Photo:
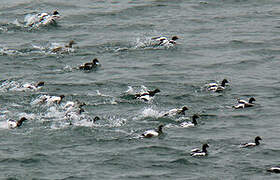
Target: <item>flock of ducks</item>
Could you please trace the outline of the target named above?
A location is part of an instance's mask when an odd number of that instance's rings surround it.
[[[87,105],[86,104],[77,100],[78,101],[72,102],[74,101],[68,101],[64,106],[65,111],[66,109],[66,117],[70,117],[72,112],[77,112],[77,114],[81,114],[85,110],[81,107],[85,105]],[[55,104],[60,104],[65,97],[65,95],[55,96],[45,95],[41,95],[37,101],[38,104],[46,104],[49,106]],[[98,59],[96,58],[95,58],[91,61],[93,62],[88,62],[83,64],[78,67],[78,69],[83,70],[89,71],[95,69],[99,66],[101,66],[101,65]],[[23,84],[20,88],[20,89],[25,90],[29,90],[34,91],[41,89],[45,84],[45,82],[41,81],[40,82],[33,84],[34,83],[29,83]],[[13,129],[22,126],[23,122],[27,120],[26,116],[21,118],[22,119],[16,120],[11,119],[7,120],[7,124],[8,128]],[[94,116],[93,122],[95,122],[100,119],[97,115],[95,118]],[[71,121],[70,124],[71,126]]]
[[[71,117],[72,113],[80,114],[85,111],[82,107],[86,105],[86,104],[77,100],[75,102],[69,101],[63,106],[66,111],[66,117]],[[65,97],[64,95],[56,96],[43,95],[39,98],[38,103],[50,105],[55,104],[60,104]],[[134,94],[134,98],[147,102],[152,100],[156,94],[160,92],[159,88],[154,90],[147,90],[144,92]],[[207,84],[206,87],[207,91],[220,92],[226,89],[226,85],[230,82],[225,79],[219,84],[215,82]],[[164,125],[160,124],[157,129],[151,129],[143,132],[141,135],[144,138],[150,138],[160,136],[163,132]],[[256,101],[254,97],[250,97],[248,101],[240,99],[238,99],[238,105],[231,106],[235,109],[246,108],[254,106],[254,101]],[[207,156],[208,154],[207,148],[209,148],[209,144],[203,144],[201,150],[197,148],[190,151],[190,155],[193,157]],[[162,115],[162,117],[167,117],[181,115],[185,115],[185,111],[189,109],[185,106],[181,107],[183,108],[178,108],[172,109]],[[78,69],[87,71],[95,68],[100,65],[98,58],[94,58],[91,62],[86,63],[79,66]],[[198,125],[197,119],[199,118],[199,115],[195,114],[192,117],[192,121],[188,122],[184,122],[180,123],[179,127],[187,128],[194,127]],[[14,120],[10,119],[7,122],[9,128],[13,129],[22,126],[23,122],[27,120],[27,118],[23,117],[18,120]],[[262,137],[256,136],[254,142],[245,143],[240,145],[241,148],[246,148],[258,146]],[[23,87],[32,90],[41,88],[46,83],[42,82],[39,82],[35,84],[24,84]],[[270,167],[267,171],[276,173],[280,173],[280,167]],[[97,116],[91,121],[95,122],[101,119]],[[72,125],[71,121],[68,125]]]
[[[220,92],[226,89],[226,87],[229,83],[228,79],[224,79],[219,85],[217,82],[210,83],[206,85],[206,89],[209,91],[218,92]],[[163,133],[163,129],[164,125],[160,124],[157,129],[152,129],[145,131],[142,135],[143,138],[150,138],[159,136]],[[232,108],[237,109],[252,107],[256,104],[253,102],[257,100],[253,97],[252,97],[248,100],[238,99],[238,104],[233,106],[232,107]],[[207,156],[208,154],[207,148],[209,148],[209,144],[203,144],[201,150],[198,148],[191,150],[190,154],[192,157],[196,157]],[[142,99],[140,100],[148,101],[155,96],[156,92],[157,93],[161,91],[158,89],[153,90],[155,91],[148,91],[143,93],[139,93],[135,95],[135,98]],[[185,111],[189,109],[185,106],[181,107],[183,108],[173,109],[163,115],[163,117],[170,116],[181,115],[185,115]],[[197,120],[199,117],[199,115],[195,114],[192,117],[192,121],[190,122],[183,122],[178,126],[186,128],[198,126]],[[240,148],[249,148],[259,146],[262,139],[260,136],[256,136],[258,137],[255,137],[254,142],[250,142],[243,144],[240,145]],[[277,167],[272,167],[266,170],[269,172],[280,173],[280,167],[275,166]]]
[[[57,22],[55,21],[61,17],[57,10],[50,14],[46,13],[41,13],[36,15],[36,19],[31,23],[27,25],[31,27],[43,25],[53,24]],[[156,46],[174,46],[179,38],[177,36],[173,36],[170,40],[166,37],[163,36],[159,37],[155,37],[150,39],[154,41]],[[221,84],[215,82],[207,84],[206,89],[213,92],[221,92],[226,89],[229,82],[226,78],[222,80]],[[148,90],[145,92],[137,93],[134,95],[135,99],[146,101],[150,101],[156,94],[160,92],[159,88],[154,90]],[[86,104],[78,101],[74,102],[67,102],[64,107],[69,114],[65,113],[67,117],[74,109],[78,110],[78,113],[82,113],[84,111],[82,107]],[[55,96],[43,95],[40,99],[40,103],[55,104],[60,104],[65,96],[63,95],[59,96]],[[159,136],[163,133],[163,129],[164,125],[160,124],[157,129],[153,129],[145,131],[142,135],[143,138],[150,138]],[[99,61],[96,57],[90,62],[88,62],[79,66],[78,69],[88,71],[96,68],[101,65]],[[231,106],[235,109],[241,109],[254,106],[254,101],[256,101],[254,97],[251,97],[248,101],[239,99],[237,105]],[[192,157],[203,156],[208,156],[207,148],[209,148],[209,144],[203,144],[201,150],[197,148],[192,150],[190,154]],[[172,109],[168,112],[162,115],[164,116],[162,117],[180,115],[185,115],[185,111],[189,109],[185,105],[181,108],[177,109]],[[23,117],[17,121],[11,119],[7,121],[8,127],[12,129],[20,127],[27,118]],[[197,119],[200,117],[196,114],[193,114],[191,122],[183,122],[178,126],[187,128],[197,126]],[[69,43],[63,46],[56,47],[52,49],[52,52],[56,53],[72,47],[75,43],[72,39]],[[241,148],[245,148],[258,146],[262,137],[256,136],[254,142],[247,143],[240,145]],[[39,82],[36,84],[27,84],[23,87],[31,90],[35,90],[40,88],[44,86],[44,82]],[[280,167],[270,167],[267,171],[276,173],[280,173]],[[93,120],[94,122],[100,119],[97,115]]]

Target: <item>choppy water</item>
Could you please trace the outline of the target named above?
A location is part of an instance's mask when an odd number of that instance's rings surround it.
[[[279,148],[280,64],[279,11],[280,1],[269,0],[265,1],[255,0],[222,0],[188,1],[176,0],[170,1],[160,0],[138,1],[28,1],[15,0],[1,2],[0,9],[0,103],[0,179],[279,179],[279,175],[265,172],[268,167],[279,165]],[[48,26],[33,29],[24,25],[24,18],[28,15],[43,12],[50,12],[57,8],[62,17],[55,26]],[[169,48],[149,46],[149,38],[160,35],[171,36],[176,35],[180,38],[176,46]],[[130,97],[128,93],[141,91],[144,87],[151,89],[159,88],[161,90],[151,102],[146,103]],[[87,103],[82,114],[66,118],[64,106],[67,101],[78,100]],[[226,77],[230,82],[230,86],[222,93],[209,92],[204,89],[205,84],[214,81],[220,81]],[[60,106],[35,104],[42,95],[61,95],[66,95]],[[235,110],[231,108],[239,97],[247,99],[252,96],[257,100],[255,107],[239,110]],[[160,124],[164,124],[164,134],[158,138],[144,139],[139,138],[144,131],[151,128],[155,128]],[[194,158],[189,155],[190,150],[204,143],[210,144],[209,155],[203,158]],[[94,71],[86,72],[76,69],[80,64],[90,61],[93,57],[98,57],[102,66]],[[185,105],[190,108],[184,117],[161,117],[162,112]],[[179,123],[191,117],[195,113],[200,114],[198,128],[179,128]],[[77,42],[70,51],[55,54],[51,50],[52,46],[59,44],[65,45],[70,39]],[[19,129],[7,129],[7,119],[18,119],[23,116],[29,119]],[[258,135],[262,137],[261,145],[251,149],[240,149],[240,144],[254,139]],[[35,83],[43,80],[46,86],[36,91],[25,90],[21,88],[24,83]],[[100,120],[93,124],[92,120],[96,116],[100,116]]]

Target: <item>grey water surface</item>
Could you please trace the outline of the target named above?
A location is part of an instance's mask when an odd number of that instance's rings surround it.
[[[7,1],[1,0],[0,9],[0,179],[162,179],[280,179],[279,175],[266,172],[267,168],[280,164],[279,122],[280,112],[280,0],[191,0],[187,1],[179,0],[113,0],[109,1],[77,0],[15,0]],[[25,27],[24,18],[28,15],[43,12],[50,12],[56,9],[60,11],[61,16],[56,25],[35,28]],[[66,102],[77,100],[86,103],[82,115],[73,119],[68,120],[62,107]],[[157,36],[166,36],[170,38],[175,35],[179,37],[176,46],[167,48],[148,45],[150,38]],[[149,103],[132,98],[128,92],[138,92],[144,87],[152,90],[158,87],[161,91]],[[46,106],[32,104],[42,95],[58,95],[65,95],[61,105]],[[225,77],[231,84],[221,93],[210,92],[205,89],[205,84],[215,81],[221,82]],[[162,117],[160,113],[186,105],[189,109],[184,117]],[[71,52],[55,53],[50,51],[51,45],[55,43],[64,45],[71,40],[76,41]],[[238,98],[247,99],[254,96],[257,102],[254,107],[236,110],[231,107],[237,103]],[[141,135],[145,130],[157,127],[161,124],[165,125],[161,136],[144,140]],[[208,157],[195,158],[190,156],[191,149],[199,147],[204,143],[209,143]],[[93,59],[98,58],[102,66],[92,71],[83,71],[76,69],[80,65]],[[195,113],[200,115],[197,128],[179,128],[180,122],[187,121]],[[19,129],[7,129],[7,119],[18,119],[24,115],[28,119]],[[42,80],[46,83],[42,89],[34,91],[22,91],[19,87],[26,83],[35,83]],[[257,135],[263,138],[259,146],[250,149],[240,148],[240,144],[254,140]],[[94,116],[100,116],[100,121],[92,122]]]

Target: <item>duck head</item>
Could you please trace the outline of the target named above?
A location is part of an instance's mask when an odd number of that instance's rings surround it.
[[[154,93],[159,93],[160,91],[158,88],[154,90]]]
[[[207,152],[207,150],[206,149],[210,146],[207,144],[203,144],[202,149],[203,152]]]
[[[164,126],[163,125],[159,125],[157,132],[160,133],[162,133],[162,129]]]
[[[252,97],[249,99],[249,103],[254,103],[252,102],[256,101],[254,97]]]
[[[195,113],[192,117],[192,121],[194,125],[197,125],[197,120],[196,119],[200,117],[196,114]]]
[[[95,57],[92,61],[92,63],[98,65],[99,64],[99,60],[96,58]]]
[[[257,145],[261,144],[259,142],[261,139],[262,141],[261,137],[257,136],[255,139],[256,146]]]
[[[177,41],[175,40],[180,39],[176,36],[173,36],[172,39],[173,41]]]
[[[20,127],[21,126],[23,122],[27,120],[27,118],[23,117],[17,122],[17,127]]]
[[[60,15],[58,11],[56,10],[54,10],[53,13],[53,15],[58,16]]]
[[[37,83],[36,86],[37,87],[44,86],[44,82],[42,81],[41,81]]]
[[[70,40],[67,46],[66,47],[72,48],[73,44],[77,44],[76,43],[74,40]]]
[[[182,107],[182,112],[184,112],[189,109],[185,106]]]
[[[22,121],[22,122],[27,120],[27,118],[23,117],[19,120],[21,121]]]
[[[101,117],[95,116],[93,120],[93,122],[95,122],[101,119],[99,118]]]
[[[225,87],[226,83],[230,83],[229,82],[227,79],[223,79],[222,84],[221,82],[221,86]]]

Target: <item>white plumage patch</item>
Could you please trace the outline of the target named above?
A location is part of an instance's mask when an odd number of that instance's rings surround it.
[[[148,130],[144,132],[143,135],[145,137],[159,136],[159,133],[154,130]]]
[[[182,127],[186,128],[190,127],[194,127],[195,125],[191,122],[183,122],[179,125]]]
[[[180,109],[175,109],[177,108],[173,109],[172,109],[165,113],[164,112],[164,116],[174,116],[178,114],[179,110]]]
[[[219,85],[215,82],[211,83],[210,82],[207,86],[208,88],[216,86],[217,86]]]
[[[256,143],[247,143],[240,146],[243,148],[256,146]]]
[[[245,108],[245,104],[243,103],[239,103],[241,104],[238,104],[234,106],[232,106],[236,109]]]
[[[149,95],[142,95],[144,96],[140,96],[139,99],[146,101],[149,101],[153,99],[153,97]]]
[[[17,121],[13,120],[9,120],[7,121],[8,125],[9,126],[7,127],[12,129],[17,127]]]
[[[198,152],[197,153],[193,153],[190,155],[194,157],[197,156],[206,156],[208,154],[204,152]]]
[[[280,173],[280,167],[272,167],[268,169],[267,170],[267,171],[276,173]]]

